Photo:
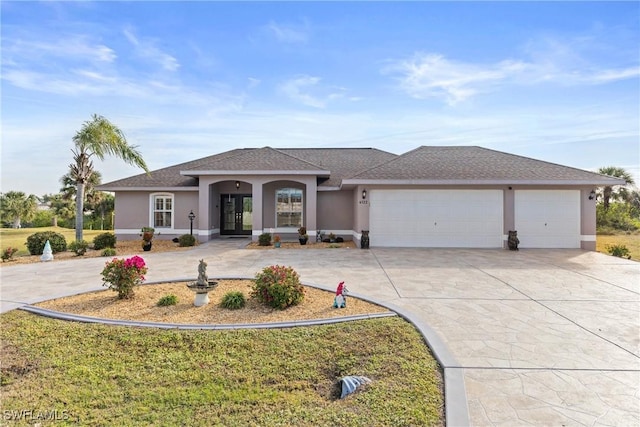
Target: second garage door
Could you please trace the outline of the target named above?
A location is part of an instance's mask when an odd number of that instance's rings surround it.
[[[501,248],[503,240],[503,190],[371,190],[370,195],[370,241],[372,246],[383,247],[451,247],[486,248]]]
[[[515,225],[522,248],[580,248],[580,190],[520,190],[515,192]]]

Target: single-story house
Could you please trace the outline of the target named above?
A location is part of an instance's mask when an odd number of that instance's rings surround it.
[[[595,189],[600,186],[625,184],[622,180],[574,168],[475,146],[423,146],[400,155],[372,148],[305,148],[277,149],[269,147],[237,149],[104,184],[98,189],[115,193],[115,234],[122,240],[138,238],[142,226],[155,227],[158,238],[173,238],[192,231],[201,242],[224,236],[251,236],[255,240],[264,232],[277,233],[284,239],[295,239],[299,226],[305,226],[312,242],[319,231],[326,235],[332,233],[360,244],[363,230],[368,230],[371,247],[432,247],[505,248],[509,230],[517,230],[521,248],[572,248],[595,249],[596,228]]]

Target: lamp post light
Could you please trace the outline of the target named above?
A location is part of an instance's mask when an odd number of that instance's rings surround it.
[[[193,221],[195,218],[196,217],[192,210],[191,210],[188,216],[188,217],[190,221],[190,234],[192,237],[193,233]]]

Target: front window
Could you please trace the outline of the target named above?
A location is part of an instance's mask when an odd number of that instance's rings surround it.
[[[303,193],[301,189],[289,188],[283,188],[276,191],[276,227],[281,228],[297,228],[301,227],[303,223],[302,221],[303,205],[302,201],[303,197]]]
[[[170,195],[158,195],[154,196],[153,203],[153,228],[171,228],[172,224],[173,201],[173,197]]]

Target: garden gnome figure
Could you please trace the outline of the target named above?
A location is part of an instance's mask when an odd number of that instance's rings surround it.
[[[47,240],[41,257],[41,261],[46,262],[46,261],[50,261],[54,259],[53,254],[49,240]]]
[[[336,297],[334,298],[334,302],[333,307],[336,308],[345,308],[346,306],[346,296],[348,293],[348,289],[344,285],[344,281],[343,281],[338,284],[338,286],[336,292]]]

